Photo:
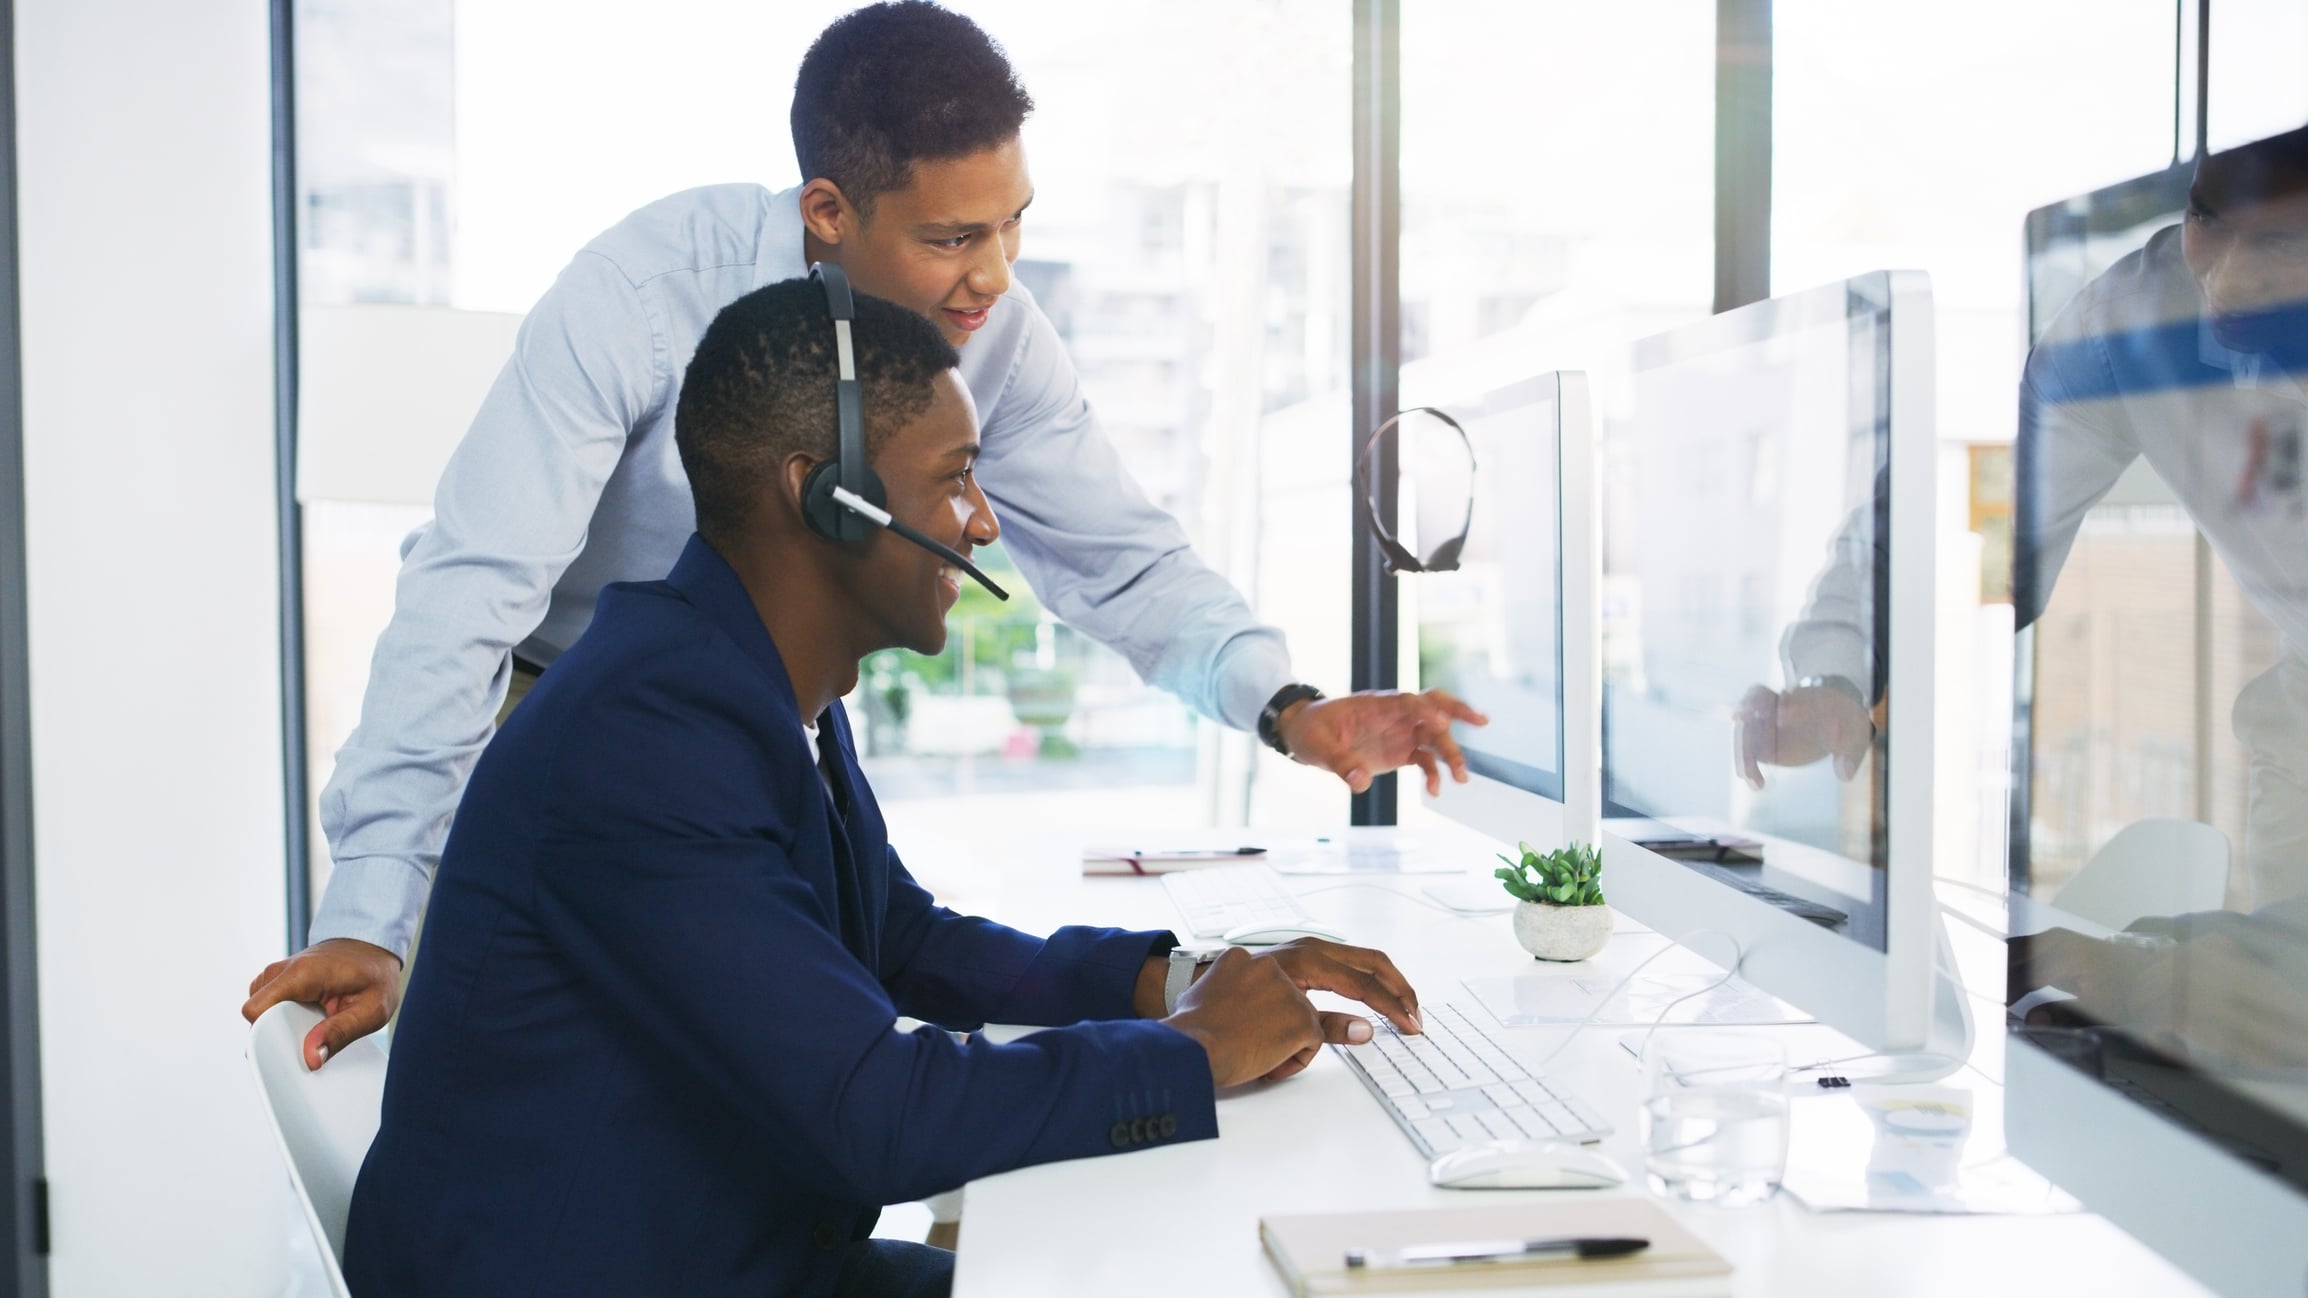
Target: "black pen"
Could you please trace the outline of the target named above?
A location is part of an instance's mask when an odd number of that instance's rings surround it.
[[[1347,1269],[1383,1269],[1487,1263],[1553,1255],[1572,1255],[1579,1260],[1624,1256],[1649,1248],[1649,1239],[1629,1237],[1562,1237],[1521,1240],[1470,1241],[1377,1250],[1349,1249],[1344,1258]]]
[[[1267,849],[1262,846],[1158,849],[1154,850],[1134,849],[1118,854],[1115,859],[1153,860],[1157,861],[1210,859],[1237,856],[1253,856],[1266,854]]]

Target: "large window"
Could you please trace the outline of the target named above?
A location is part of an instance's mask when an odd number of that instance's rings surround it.
[[[786,123],[792,75],[811,39],[852,4],[680,0],[648,7],[567,0],[434,0],[391,6],[303,0],[298,12],[306,378],[333,371],[332,338],[364,338],[361,309],[389,302],[447,308],[411,346],[464,338],[469,364],[433,428],[414,435],[313,420],[304,433],[308,622],[309,766],[316,791],[356,720],[371,647],[390,613],[399,539],[429,516],[430,482],[523,313],[581,244],[637,206],[689,186],[744,180],[779,189],[799,182]],[[1307,531],[1281,534],[1258,489],[1282,452],[1284,478],[1343,499],[1341,456],[1297,457],[1285,436],[1322,402],[1344,403],[1349,10],[1342,0],[1075,5],[1039,0],[956,4],[1005,44],[1038,107],[1024,135],[1037,191],[1018,268],[1067,342],[1092,405],[1142,487],[1183,522],[1201,554],[1289,636],[1303,675],[1344,686],[1346,567],[1337,544],[1344,504]],[[1253,796],[1253,745],[1140,682],[1121,658],[1053,620],[1015,581],[1010,604],[964,596],[945,656],[875,655],[850,703],[898,843],[949,842],[960,818],[1001,825],[1030,810],[1038,826],[1335,821],[1343,803],[1334,781]],[[399,461],[388,491],[374,474],[320,471],[371,454]],[[371,349],[344,364],[374,381],[398,361]],[[935,884],[939,854],[916,852]],[[1313,431],[1335,445],[1337,419]]]

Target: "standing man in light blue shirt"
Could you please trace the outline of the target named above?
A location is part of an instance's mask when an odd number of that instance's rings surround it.
[[[1099,428],[1053,327],[1010,271],[1033,190],[1018,132],[1033,105],[999,48],[969,20],[919,0],[865,7],[831,24],[804,58],[795,87],[791,127],[805,185],[778,194],[751,184],[691,189],[643,207],[585,246],[523,322],[513,354],[449,463],[436,493],[434,520],[406,548],[394,615],[378,644],[361,717],[320,800],[335,867],[306,950],[261,972],[243,1012],[251,1019],[280,999],[321,1003],[329,1015],[306,1040],[308,1067],[387,1022],[452,815],[501,705],[582,634],[605,584],[663,577],[695,524],[694,506],[674,448],[673,419],[683,370],[707,326],[726,303],[821,260],[840,263],[858,289],[922,311],[956,344],[982,427],[981,480],[1003,515],[1010,554],[1054,614],[1120,652],[1140,674],[1206,713],[1362,790],[1376,774],[1415,763],[1435,790],[1443,767],[1466,779],[1450,723],[1484,719],[1448,695],[1377,692],[1330,699],[1294,680],[1281,634],[1259,623],[1234,587],[1197,558],[1178,522],[1146,499]]]

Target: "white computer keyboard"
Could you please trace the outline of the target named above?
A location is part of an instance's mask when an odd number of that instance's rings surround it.
[[[1454,1003],[1421,1006],[1423,1034],[1407,1037],[1373,1015],[1374,1039],[1363,1045],[1333,1045],[1421,1152],[1430,1158],[1468,1143],[1499,1139],[1560,1139],[1591,1143],[1611,1131],[1592,1106],[1543,1082],[1494,1042],[1474,1014]]]
[[[1168,872],[1160,877],[1171,899],[1183,915],[1188,929],[1196,938],[1216,938],[1239,926],[1306,922],[1309,917],[1272,868],[1264,864],[1247,864]]]

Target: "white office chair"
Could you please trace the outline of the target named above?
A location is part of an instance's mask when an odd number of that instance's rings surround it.
[[[2050,900],[2057,909],[2118,931],[2143,917],[2181,914],[2218,909],[2225,904],[2231,849],[2225,834],[2215,827],[2179,818],[2153,818],[2131,823],[2117,832]]]
[[[247,1053],[300,1203],[321,1252],[332,1293],[338,1298],[351,1298],[341,1268],[344,1235],[355,1179],[379,1124],[387,1055],[373,1035],[346,1047],[317,1072],[306,1070],[302,1058],[302,1040],[324,1017],[314,1006],[284,1002],[266,1011],[253,1026]]]

